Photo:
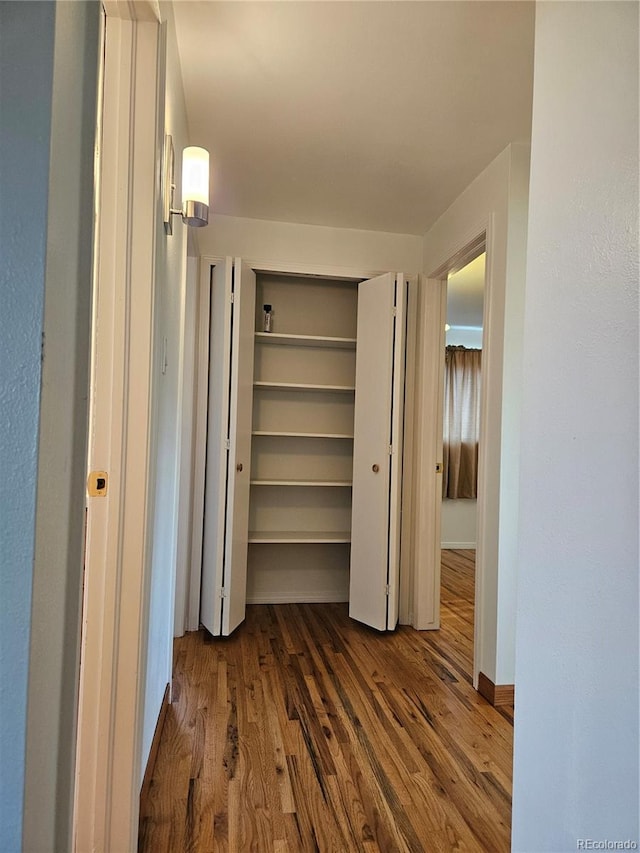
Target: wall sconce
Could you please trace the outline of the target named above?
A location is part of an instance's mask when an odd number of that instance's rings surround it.
[[[205,149],[197,147],[188,147],[183,150],[182,173],[182,209],[174,209],[174,149],[171,135],[167,134],[165,138],[163,165],[163,217],[166,234],[172,234],[172,215],[179,214],[185,224],[195,227],[202,227],[208,225],[209,199],[209,154]]]

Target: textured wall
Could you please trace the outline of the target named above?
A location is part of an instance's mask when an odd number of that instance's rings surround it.
[[[71,843],[84,543],[85,494],[92,280],[94,156],[100,5],[87,2],[56,4],[55,40],[51,105],[51,128],[43,351],[38,452],[35,555],[32,593],[23,846],[25,850],[66,850]]]
[[[2,605],[0,624],[0,766],[0,850],[13,853],[21,848],[29,642],[34,542],[44,294],[54,22],[54,3],[4,3],[0,3],[0,240],[2,259],[0,264],[1,298],[0,323],[0,413],[1,425],[0,462],[0,598]]]
[[[4,3],[0,4],[0,189],[2,310],[0,314],[0,406],[2,425],[0,496],[0,527],[2,570],[0,757],[2,768],[0,849],[4,851],[68,849],[70,842],[81,595],[91,286],[93,173],[99,4]]]
[[[513,828],[513,851],[572,851],[580,838],[600,843],[639,840],[638,568],[638,3],[607,3],[539,3],[537,13],[523,383],[524,390],[521,465]]]

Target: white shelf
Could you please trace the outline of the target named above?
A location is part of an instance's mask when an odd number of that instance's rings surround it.
[[[272,431],[266,431],[258,430],[252,432],[252,435],[257,436],[277,437],[296,438],[331,439],[353,439],[353,434],[329,433],[292,432]]]
[[[355,393],[355,386],[329,385],[324,385],[300,383],[268,382],[262,381],[254,382],[254,387],[259,388],[280,390],[295,391],[325,392],[336,393]]]
[[[290,479],[258,479],[249,481],[252,486],[274,486],[297,487],[346,487],[351,488],[352,484],[352,480],[320,480]]]
[[[350,543],[350,531],[329,532],[325,531],[249,531],[248,543],[253,544],[339,544]]]
[[[308,347],[350,349],[356,349],[356,338],[351,338],[287,334],[255,332],[256,343],[264,344]]]

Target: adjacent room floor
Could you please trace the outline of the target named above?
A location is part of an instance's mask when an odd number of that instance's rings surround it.
[[[441,630],[421,633],[405,626],[385,636],[351,621],[345,604],[249,606],[245,623],[228,639],[214,640],[196,632],[175,641],[174,701],[167,714],[151,782],[141,801],[139,850],[148,853],[181,853],[185,851],[273,851],[338,853],[411,851],[507,851],[510,847],[512,708],[495,709],[476,693],[471,684],[473,625],[473,551],[444,551]]]

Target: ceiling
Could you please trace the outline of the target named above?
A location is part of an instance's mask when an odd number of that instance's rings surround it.
[[[530,138],[534,3],[473,0],[447,0],[372,2],[226,2],[182,0],[173,4],[191,141],[211,151],[213,212],[236,216],[422,235],[469,183],[510,141],[526,141]]]

